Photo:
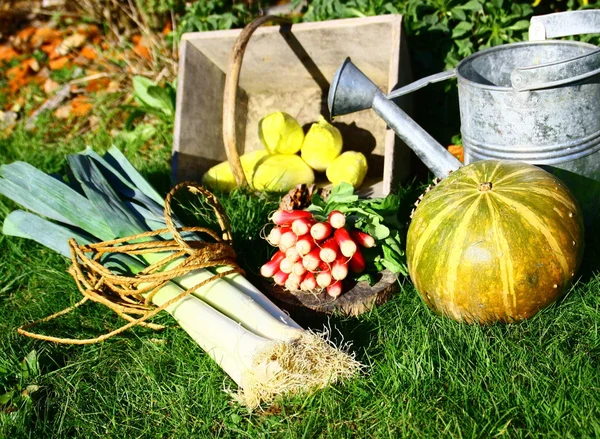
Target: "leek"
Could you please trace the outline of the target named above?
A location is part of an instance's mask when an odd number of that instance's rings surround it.
[[[339,379],[353,376],[361,367],[351,356],[329,344],[324,338],[303,329],[241,275],[235,274],[211,282],[166,308],[179,324],[221,367],[240,387],[239,400],[248,406],[253,407],[282,393],[320,388]],[[0,192],[33,213],[16,210],[7,216],[2,230],[6,234],[31,239],[69,257],[68,239],[73,236],[79,244],[115,239],[165,227],[161,197],[127,160],[120,151],[113,147],[102,157],[90,150],[69,157],[69,183],[51,177],[22,161],[0,166]],[[218,267],[211,270],[197,270],[174,279],[152,297],[153,304],[160,306],[203,280],[229,267]],[[135,274],[165,256],[165,252],[133,256],[118,254],[106,256],[102,262],[114,271],[126,269],[127,274]],[[187,239],[201,239],[189,232],[183,236]],[[184,259],[172,261],[168,268],[180,264]],[[174,217],[177,227],[182,225]]]

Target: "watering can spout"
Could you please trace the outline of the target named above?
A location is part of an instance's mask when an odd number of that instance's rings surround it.
[[[337,71],[332,81],[328,97],[328,106],[332,117],[339,116],[371,108],[376,112],[415,153],[423,162],[437,177],[443,178],[463,165],[395,104],[387,98],[371,80],[363,73],[347,58]]]

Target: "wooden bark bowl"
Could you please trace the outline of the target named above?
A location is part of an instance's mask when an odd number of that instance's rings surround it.
[[[331,314],[337,312],[347,316],[357,316],[368,311],[374,307],[388,301],[399,288],[396,275],[387,270],[378,274],[377,283],[371,286],[366,282],[359,282],[352,285],[350,290],[346,291],[339,297],[335,299],[327,295],[325,291],[315,294],[299,291],[288,291],[272,283],[264,282],[267,293],[274,301],[293,316],[297,314]]]

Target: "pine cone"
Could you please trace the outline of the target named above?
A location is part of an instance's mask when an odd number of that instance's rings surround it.
[[[312,196],[317,193],[325,198],[329,192],[322,188],[318,188],[315,184],[308,185],[304,184],[300,184],[288,192],[282,199],[279,206],[279,210],[286,210],[303,209],[309,206],[311,203]]]

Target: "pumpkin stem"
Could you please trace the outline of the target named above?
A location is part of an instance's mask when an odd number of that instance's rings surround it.
[[[488,191],[492,189],[492,183],[490,182],[484,182],[479,184],[478,190],[483,192]]]

